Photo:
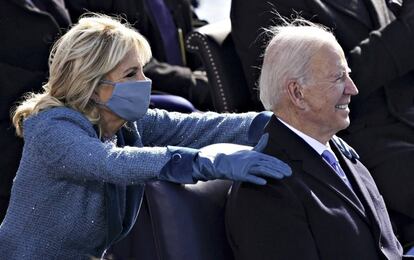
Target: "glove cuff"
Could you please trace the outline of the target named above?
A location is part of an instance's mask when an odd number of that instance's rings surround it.
[[[199,151],[198,149],[187,148],[183,147],[167,146],[167,150],[169,154],[171,159],[167,162],[161,170],[159,175],[159,179],[177,183],[186,184],[191,184],[196,183],[198,179],[195,177],[193,177],[193,166],[195,159],[198,155]]]

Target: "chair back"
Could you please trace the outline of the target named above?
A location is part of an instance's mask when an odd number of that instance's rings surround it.
[[[239,57],[236,52],[231,34],[231,24],[229,19],[220,22],[203,26],[188,34],[186,40],[186,47],[189,52],[195,53],[199,56],[206,71],[211,89],[214,107],[217,112],[243,112],[251,110],[250,96]]]
[[[159,181],[151,182],[146,185],[144,199],[137,222],[129,236],[115,246],[111,253],[114,255],[114,259],[167,260],[228,260],[234,259],[226,237],[224,212],[227,195],[232,182],[224,180],[216,180],[189,185],[183,185]]]

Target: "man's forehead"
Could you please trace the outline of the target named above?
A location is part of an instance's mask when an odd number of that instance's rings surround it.
[[[324,74],[329,74],[329,76],[332,72],[345,71],[349,71],[348,65],[342,50],[337,48],[333,48],[333,46],[324,46],[312,57],[311,61],[312,71]]]
[[[336,62],[336,66],[333,66],[333,70],[334,69],[341,71],[350,71],[350,70],[347,63],[346,59],[341,59]]]

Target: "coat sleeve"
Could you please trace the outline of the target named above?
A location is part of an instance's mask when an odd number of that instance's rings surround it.
[[[91,131],[92,127],[86,123],[85,117],[82,122],[76,118],[70,118],[63,116],[44,119],[39,119],[36,125],[30,126],[31,122],[25,122],[25,143],[23,159],[24,163],[31,165],[42,165],[53,177],[60,178],[66,178],[84,181],[88,180],[108,182],[118,184],[129,184],[140,183],[158,178],[161,169],[171,157],[166,147],[128,147],[119,148],[109,142],[103,144],[98,137]]]
[[[397,19],[392,22],[385,27],[371,32],[367,38],[362,41],[346,54],[349,65],[352,71],[352,77],[357,86],[361,86],[359,95],[356,96],[355,99],[360,99],[365,97],[372,92],[381,87],[389,83],[393,80],[408,73],[414,69],[414,53],[413,49],[414,43],[414,34],[404,23]]]
[[[279,180],[275,185],[258,186],[245,183],[233,186],[230,197],[228,201],[226,215],[226,224],[229,240],[234,253],[237,260],[246,259],[319,259],[317,248],[307,221],[306,214],[301,203],[290,189]]]
[[[137,123],[138,130],[142,135],[142,139],[144,146],[164,146],[168,145],[177,146],[182,146],[194,148],[200,148],[207,145],[215,143],[233,143],[247,145],[255,145],[255,143],[248,141],[248,134],[250,126],[253,120],[258,114],[253,112],[241,114],[220,114],[212,112],[184,114],[155,109],[149,111],[145,117]]]

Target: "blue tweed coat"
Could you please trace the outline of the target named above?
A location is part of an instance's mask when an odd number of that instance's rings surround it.
[[[146,116],[126,129],[134,138],[133,146],[118,147],[113,141],[103,142],[99,139],[93,126],[87,118],[77,111],[63,107],[46,110],[25,120],[24,125],[24,138],[25,142],[21,162],[13,185],[11,199],[7,214],[0,228],[0,258],[5,259],[87,259],[101,256],[110,245],[124,236],[130,230],[136,219],[142,198],[145,181],[156,179],[161,169],[171,157],[171,152],[165,147],[169,145],[197,148],[213,143],[228,142],[251,145],[247,140],[248,128],[257,113],[235,114],[197,113],[189,114],[170,113],[160,110],[149,110]],[[183,149],[183,158],[192,158],[196,154]],[[184,177],[183,182],[193,182],[190,171]]]

